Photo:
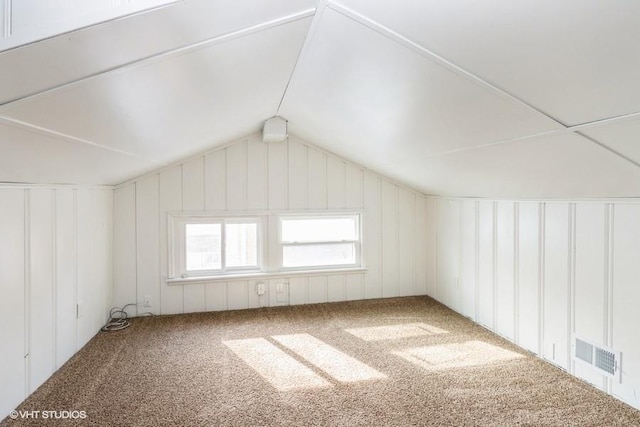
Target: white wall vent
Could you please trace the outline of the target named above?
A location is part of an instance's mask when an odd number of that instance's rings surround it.
[[[591,367],[600,373],[619,382],[620,382],[621,364],[621,353],[607,347],[601,346],[578,337],[574,336],[573,345],[573,355],[575,360]]]

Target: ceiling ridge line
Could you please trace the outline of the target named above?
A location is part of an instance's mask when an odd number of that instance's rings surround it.
[[[306,10],[268,21],[238,30],[233,31],[179,47],[166,50],[102,70],[52,87],[5,101],[0,103],[0,108],[4,107],[35,97],[43,95],[81,83],[116,71],[125,69],[178,54],[187,52],[226,41],[232,40],[277,27],[306,18],[315,14],[315,9],[308,9]]]
[[[133,153],[104,145],[83,138],[77,137],[26,122],[8,117],[0,115],[0,123],[39,133],[48,136],[58,137],[70,142],[80,143],[92,146],[101,149],[124,155],[147,162],[153,163],[155,167],[161,167],[165,164],[154,159],[149,159]]]
[[[295,62],[284,89],[282,96],[276,109],[275,116],[278,116],[283,105],[284,101],[295,75],[299,65],[307,54],[310,48],[310,45],[313,40],[322,16],[328,4],[329,0],[320,0],[316,6],[314,15],[310,26],[304,41]]]
[[[518,97],[506,91],[448,60],[427,48],[417,43],[389,28],[351,9],[332,0],[329,0],[328,7],[348,18],[374,31],[392,41],[412,51],[425,58],[430,60],[470,81],[474,82],[496,93],[501,96],[526,108],[531,111],[544,117],[563,128],[569,127],[564,123]]]

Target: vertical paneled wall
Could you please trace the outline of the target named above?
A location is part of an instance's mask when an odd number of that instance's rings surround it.
[[[437,212],[423,195],[294,138],[281,143],[266,144],[256,135],[124,184],[115,189],[114,274],[114,304],[121,306],[131,303],[139,305],[128,309],[132,315],[148,312],[165,314],[238,309],[266,306],[311,303],[426,294],[427,287],[435,284],[434,266],[427,265],[435,240],[435,228],[429,226],[429,218]],[[276,280],[233,280],[191,284],[166,284],[169,265],[167,218],[169,212],[209,212],[217,216],[231,213],[324,212],[333,210],[363,212],[363,261],[367,272],[288,277]],[[258,281],[267,282],[267,293],[261,297],[255,292]],[[152,307],[141,307],[145,296],[151,296]],[[274,235],[278,227],[273,223],[268,225],[267,233]],[[275,286],[279,283],[285,286],[284,292],[276,295]]]
[[[0,341],[3,345],[0,367],[0,419],[4,417],[48,378],[95,335],[106,320],[111,301],[112,271],[112,202],[113,192],[112,188],[32,187],[2,186],[0,190],[0,309],[7,321],[7,326],[0,329]]]
[[[430,294],[445,304],[515,343],[635,407],[640,409],[640,344],[636,325],[640,324],[640,287],[637,282],[640,275],[640,204],[632,202],[525,202],[431,198],[426,202],[437,206],[436,252],[432,259],[437,263],[435,292]],[[572,358],[572,339],[574,335],[594,343],[622,352],[622,379],[620,383],[602,375]]]

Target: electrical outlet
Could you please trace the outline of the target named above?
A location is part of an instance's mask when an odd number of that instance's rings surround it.
[[[280,282],[282,283],[276,283],[276,296],[275,294],[276,303],[286,303],[288,300],[288,283],[284,282],[284,283]]]
[[[265,283],[263,282],[259,282],[261,283],[257,283],[256,290],[257,294],[260,295],[264,295],[265,293]]]
[[[144,297],[143,306],[146,307],[152,307],[152,299],[151,295],[145,295]]]

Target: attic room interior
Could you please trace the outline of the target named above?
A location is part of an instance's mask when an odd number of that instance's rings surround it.
[[[0,307],[8,324],[0,330],[0,426],[29,425],[390,425],[473,426],[549,425],[640,426],[640,285],[640,25],[640,3],[626,0],[509,1],[221,0],[0,0]]]

